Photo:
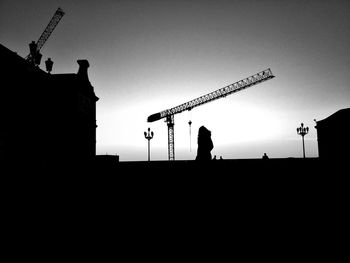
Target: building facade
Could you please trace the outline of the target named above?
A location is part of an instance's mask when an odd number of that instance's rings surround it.
[[[339,160],[350,159],[350,108],[346,108],[338,111],[326,118],[322,120],[316,122],[317,136],[318,142],[319,158],[324,159]]]
[[[96,154],[96,102],[98,101],[88,77],[88,70],[89,64],[87,60],[78,60],[78,72],[69,74],[49,74],[0,44],[0,56],[2,61],[0,65],[1,79],[1,96],[2,100],[0,108],[1,119],[0,134],[0,162],[16,160],[16,163],[21,162],[33,164],[54,164],[83,161],[93,158]]]

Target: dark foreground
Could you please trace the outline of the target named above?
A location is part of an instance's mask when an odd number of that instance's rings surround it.
[[[4,175],[15,175],[21,177],[30,175],[31,178],[36,175],[44,176],[47,178],[64,178],[72,180],[79,180],[82,178],[92,178],[97,181],[102,178],[108,178],[111,180],[130,180],[135,179],[148,180],[152,181],[152,177],[163,180],[195,180],[209,178],[214,181],[219,180],[246,181],[252,179],[258,180],[262,179],[265,181],[270,178],[279,181],[292,180],[305,181],[314,180],[318,181],[322,178],[340,178],[347,175],[347,160],[324,160],[317,158],[278,158],[265,160],[261,159],[241,159],[219,160],[204,162],[200,162],[192,160],[168,161],[151,161],[119,162],[115,156],[97,156],[95,159],[87,161],[54,161],[50,163],[31,162],[26,162],[20,159],[9,162],[4,162],[1,166]]]
[[[189,259],[188,252],[193,259],[200,257],[212,261],[222,261],[228,257],[235,258],[240,255],[250,259],[311,259],[320,258],[334,261],[345,247],[342,236],[346,237],[348,201],[348,171],[344,170],[345,162],[326,162],[316,159],[227,160],[204,163],[189,161],[161,162],[115,162],[111,159],[103,158],[97,161],[73,166],[31,167],[17,166],[12,168],[7,176],[2,175],[3,201],[3,216],[7,221],[3,224],[12,231],[6,241],[14,240],[32,244],[34,237],[42,240],[41,250],[50,251],[56,247],[46,240],[63,240],[58,243],[77,250],[79,246],[84,247],[84,255],[91,254],[85,250],[95,251],[97,247],[118,249],[129,257]],[[96,259],[102,259],[99,253]]]
[[[119,162],[112,157],[104,156],[89,162],[71,163],[57,163],[46,166],[37,167],[30,164],[24,165],[12,165],[5,177],[24,185],[29,184],[42,189],[67,189],[73,193],[88,191],[102,194],[118,194],[134,192],[148,196],[157,193],[161,196],[172,193],[180,198],[187,194],[207,194],[224,195],[239,194],[258,199],[262,196],[273,195],[277,200],[280,195],[290,198],[298,198],[302,195],[315,195],[329,193],[337,194],[343,192],[338,190],[346,186],[345,182],[348,176],[348,170],[346,160],[338,161],[326,161],[315,158],[292,158],[263,160],[257,159],[219,160],[207,162],[183,161]]]

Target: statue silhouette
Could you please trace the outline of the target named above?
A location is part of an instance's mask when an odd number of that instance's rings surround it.
[[[264,155],[263,154],[262,159],[266,160],[269,159],[269,158],[265,152]]]
[[[211,139],[211,131],[210,131],[206,128],[203,126],[202,125],[199,129],[198,134],[198,144],[196,160],[199,161],[207,161],[212,159],[211,155],[211,151],[213,148],[213,143]]]

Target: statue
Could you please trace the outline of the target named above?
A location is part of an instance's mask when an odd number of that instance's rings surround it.
[[[213,143],[211,139],[211,131],[210,131],[206,128],[203,126],[202,125],[199,129],[198,134],[198,144],[196,160],[199,161],[210,161],[212,158],[211,153],[212,148],[213,150]]]

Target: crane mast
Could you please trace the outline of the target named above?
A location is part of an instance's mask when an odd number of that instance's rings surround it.
[[[167,123],[168,129],[168,160],[175,160],[174,139],[174,115],[180,113],[184,111],[189,110],[204,104],[218,99],[242,90],[273,78],[274,76],[270,68],[262,71],[251,76],[219,89],[217,90],[172,108],[150,115],[147,120],[149,122],[153,122],[165,118]]]

